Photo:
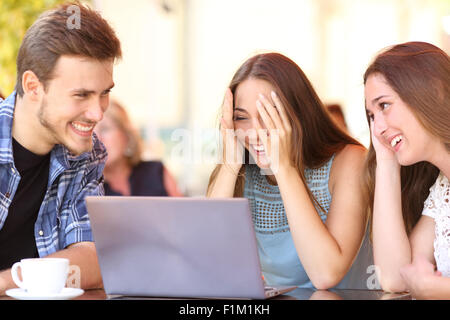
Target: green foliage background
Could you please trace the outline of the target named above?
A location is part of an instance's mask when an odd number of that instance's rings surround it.
[[[58,5],[68,0],[0,0],[0,89],[6,97],[13,91],[16,79],[16,58],[22,40],[27,30],[41,13]]]

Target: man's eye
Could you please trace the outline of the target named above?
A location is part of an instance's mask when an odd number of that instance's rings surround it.
[[[75,94],[76,97],[81,98],[86,98],[87,96],[87,94],[85,93],[79,93]]]
[[[106,95],[110,94],[111,90],[107,90],[103,92],[102,95],[106,96]]]
[[[234,119],[234,121],[245,120],[247,119],[244,117],[235,116]]]

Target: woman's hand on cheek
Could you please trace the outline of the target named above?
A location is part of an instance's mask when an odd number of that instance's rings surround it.
[[[370,120],[371,141],[373,146],[376,153],[376,155],[377,163],[381,161],[393,161],[398,162],[395,155],[394,151],[389,148],[379,140],[381,139],[375,135],[374,130],[374,122]]]
[[[285,109],[278,96],[272,90],[271,95],[274,105],[264,95],[260,94],[256,104],[258,112],[266,128],[264,130],[259,122],[257,128],[258,135],[264,146],[268,158],[270,162],[270,166],[272,173],[276,175],[279,170],[292,166],[290,151],[292,131]]]
[[[224,100],[222,108],[221,128],[222,142],[223,156],[222,160],[224,164],[231,168],[237,174],[243,163],[243,152],[244,146],[239,142],[235,133],[233,119],[233,95],[230,89],[228,88],[225,94]]]

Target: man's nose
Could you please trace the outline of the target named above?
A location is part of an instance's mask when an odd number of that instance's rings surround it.
[[[86,118],[91,121],[95,122],[99,122],[101,121],[103,117],[104,109],[101,104],[100,100],[96,100],[92,101],[85,114]]]

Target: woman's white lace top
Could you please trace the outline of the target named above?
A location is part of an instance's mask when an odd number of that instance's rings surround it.
[[[422,214],[429,216],[435,220],[435,230],[434,251],[434,255],[438,270],[443,274],[441,276],[450,277],[450,183],[447,177],[441,172],[433,186],[430,189],[430,193],[424,204],[424,208]]]

